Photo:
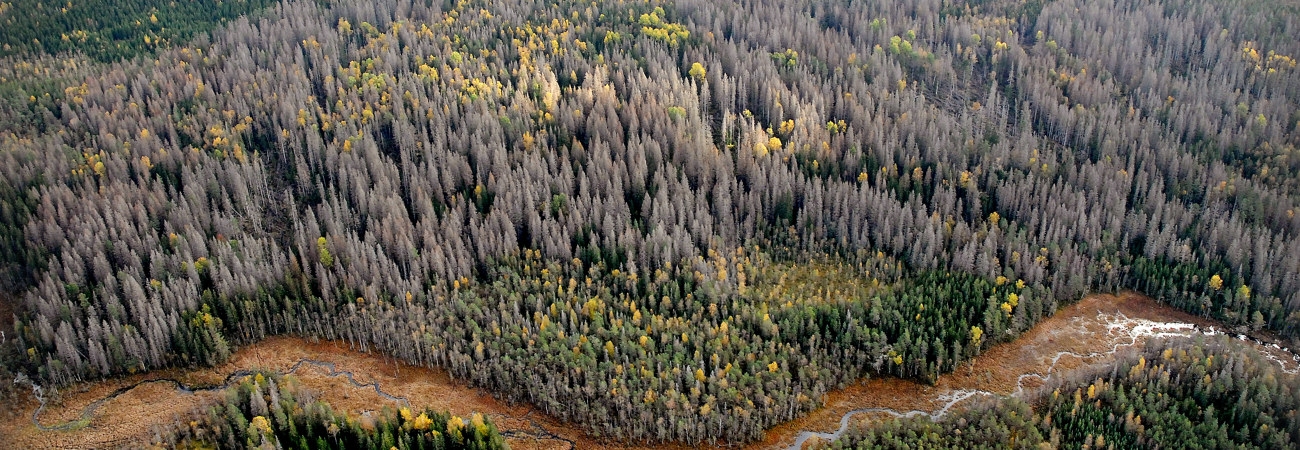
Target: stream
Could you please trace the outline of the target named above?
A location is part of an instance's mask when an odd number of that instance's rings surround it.
[[[1144,339],[1170,337],[1210,336],[1227,334],[1213,327],[1203,329],[1192,323],[1162,322],[1130,318],[1119,312],[1111,314],[1099,312],[1096,319],[1107,327],[1106,337],[1113,343],[1108,351],[1083,354],[1066,351],[1055,353],[1045,371],[1021,374],[1017,377],[1015,390],[1010,396],[1023,396],[1025,392],[1025,380],[1036,379],[1044,383],[1051,380],[1061,359],[1068,356],[1085,359],[1111,356],[1123,348],[1136,346]],[[243,377],[255,374],[253,370],[241,369],[230,373],[221,383],[207,386],[190,386],[175,378],[150,378],[121,387],[84,407],[76,419],[48,426],[41,423],[40,416],[45,410],[49,401],[43,387],[21,373],[13,383],[29,385],[39,405],[30,418],[35,427],[43,431],[64,431],[78,429],[88,424],[98,409],[108,402],[140,386],[153,383],[171,383],[180,394],[192,395],[196,393],[223,390],[238,384]],[[799,432],[790,450],[801,450],[806,443],[814,438],[833,440],[843,435],[849,427],[853,417],[860,414],[883,414],[899,418],[925,416],[935,420],[942,418],[958,404],[974,397],[996,397],[1003,394],[982,390],[968,389],[951,389],[934,396],[935,403],[941,406],[931,411],[917,410],[902,411],[888,408],[873,407],[850,410],[840,418],[838,429],[833,432],[806,430]],[[344,377],[352,387],[371,389],[382,398],[410,407],[408,398],[384,391],[378,381],[366,383],[359,382],[352,371],[339,370],[333,362],[304,358],[297,361],[281,375],[293,375],[305,365],[326,369],[328,377]],[[1300,355],[1289,349],[1245,335],[1235,335],[1237,339],[1284,352],[1291,356],[1292,368],[1288,369],[1288,362],[1272,352],[1262,352],[1264,357],[1279,364],[1283,372],[1295,375],[1300,368]],[[532,430],[501,430],[506,437],[526,437],[565,441],[574,449],[574,442],[554,434],[529,417],[532,411],[520,418],[531,424]]]
[[[237,385],[242,378],[256,374],[253,370],[241,369],[230,373],[220,384],[208,386],[190,386],[174,378],[154,378],[142,380],[119,388],[84,407],[76,419],[50,426],[42,424],[39,419],[49,400],[45,395],[44,388],[21,373],[15,380],[14,384],[28,384],[40,404],[31,417],[32,423],[41,431],[63,431],[74,430],[86,425],[102,405],[138,387],[153,383],[164,383],[173,385],[178,393],[189,395],[197,393],[223,390]],[[286,371],[277,373],[284,375],[293,375],[306,364],[328,370],[327,377],[345,377],[352,387],[373,389],[376,394],[385,399],[407,407],[411,407],[410,401],[405,397],[384,391],[378,381],[364,383],[357,381],[354,372],[343,370],[338,370],[334,362],[304,358],[297,361]],[[549,439],[568,443],[570,448],[576,448],[576,442],[553,433],[546,429],[530,416],[535,412],[531,410],[517,419],[525,421],[531,426],[531,430],[499,430],[502,435],[509,438]]]
[[[15,378],[14,384],[29,384],[39,403],[38,408],[33,412],[31,420],[36,427],[43,431],[64,431],[79,428],[92,418],[96,410],[106,403],[140,386],[153,383],[165,383],[174,385],[179,393],[190,395],[200,392],[206,392],[226,389],[237,384],[243,377],[253,375],[255,371],[242,369],[230,373],[221,384],[207,386],[190,386],[174,378],[154,378],[142,380],[120,388],[84,407],[77,419],[50,426],[41,423],[39,417],[46,407],[48,400],[42,387],[23,374]],[[351,371],[339,371],[333,362],[310,359],[300,359],[288,370],[280,374],[285,375],[295,374],[303,365],[310,365],[328,370],[328,377],[345,377],[353,387],[364,388],[372,388],[376,394],[386,399],[409,407],[410,403],[406,398],[383,391],[378,382],[364,383],[358,382]]]
[[[1046,384],[1052,377],[1055,369],[1062,357],[1071,356],[1083,359],[1112,356],[1122,348],[1135,346],[1144,338],[1188,337],[1200,334],[1210,336],[1227,334],[1212,327],[1204,329],[1192,323],[1160,322],[1143,319],[1132,319],[1119,312],[1112,314],[1099,312],[1097,317],[1100,322],[1106,324],[1107,334],[1114,343],[1108,351],[1090,353],[1083,355],[1072,352],[1059,352],[1053,356],[1047,370],[1042,373],[1026,373],[1017,377],[1016,389],[1010,396],[1023,396],[1025,391],[1024,380],[1035,378]],[[943,405],[932,411],[913,410],[901,411],[888,408],[862,408],[849,411],[840,418],[838,430],[831,432],[821,432],[810,430],[800,431],[790,450],[801,450],[808,441],[814,438],[835,440],[846,432],[853,416],[860,414],[886,414],[897,418],[923,416],[938,420],[948,413],[958,403],[977,396],[1000,396],[996,393],[982,390],[956,389],[939,394],[935,399]],[[1291,355],[1295,367],[1288,369],[1285,360],[1269,352],[1260,352],[1264,357],[1279,364],[1283,373],[1296,374],[1300,369],[1300,357],[1295,351],[1245,335],[1237,334],[1237,340],[1252,341],[1257,345],[1283,351]]]

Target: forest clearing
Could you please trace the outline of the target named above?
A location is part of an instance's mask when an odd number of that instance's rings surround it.
[[[196,370],[159,370],[117,379],[69,386],[39,414],[39,422],[46,427],[72,423],[91,407],[90,420],[75,429],[42,431],[30,420],[5,420],[0,426],[2,439],[24,448],[97,448],[147,442],[154,426],[216,397],[209,392],[185,392],[170,379],[189,387],[221,385],[232,373],[253,369],[292,374],[340,410],[356,414],[377,410],[385,404],[435,408],[466,416],[480,411],[493,419],[513,449],[553,449],[586,448],[632,449],[641,447],[601,439],[551,417],[526,404],[509,405],[437,368],[413,367],[378,354],[355,351],[340,342],[314,342],[294,337],[276,337],[241,348],[224,365]],[[1119,295],[1094,294],[1059,311],[1013,341],[996,346],[951,373],[940,376],[934,385],[892,377],[871,378],[827,394],[824,406],[806,416],[768,429],[762,440],[747,444],[746,449],[788,448],[804,431],[835,432],[848,412],[865,408],[878,408],[899,411],[938,411],[946,406],[961,407],[961,401],[946,405],[955,393],[988,392],[1005,395],[1041,386],[1043,376],[1108,363],[1116,353],[1142,344],[1151,335],[1132,332],[1136,325],[1193,324],[1202,330],[1215,326],[1214,322],[1162,305],[1147,297],[1128,293]],[[1297,368],[1290,354],[1258,344],[1254,347],[1282,362],[1284,371]],[[9,413],[29,418],[39,405],[33,396],[21,407]],[[858,423],[890,417],[885,414],[854,414],[850,420]],[[322,364],[300,364],[304,361],[330,362],[334,374]],[[353,373],[355,384],[337,373]],[[966,394],[963,400],[979,396]]]

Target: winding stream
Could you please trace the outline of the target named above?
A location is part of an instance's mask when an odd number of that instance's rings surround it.
[[[50,426],[41,423],[39,417],[46,407],[48,401],[43,388],[21,373],[13,383],[30,385],[39,405],[32,415],[32,423],[41,431],[63,431],[75,429],[85,425],[93,416],[96,410],[106,403],[140,386],[155,383],[173,384],[178,392],[189,395],[196,393],[223,390],[235,385],[242,377],[254,375],[257,371],[242,369],[230,373],[221,384],[206,386],[190,386],[174,378],[155,378],[147,379],[121,387],[84,407],[77,419]],[[345,377],[353,387],[364,388],[372,388],[376,394],[386,399],[410,407],[410,402],[404,397],[384,392],[378,382],[362,383],[357,381],[353,372],[338,370],[333,362],[304,358],[299,360],[288,370],[280,374],[285,375],[295,374],[303,365],[310,365],[328,370],[327,377]]]
[[[1021,396],[1025,393],[1024,382],[1028,379],[1035,378],[1045,383],[1051,379],[1058,364],[1063,357],[1070,356],[1083,359],[1112,356],[1122,348],[1135,346],[1144,338],[1187,337],[1198,335],[1212,336],[1227,334],[1212,327],[1205,329],[1191,323],[1165,322],[1130,318],[1119,312],[1110,314],[1099,311],[1097,317],[1099,322],[1106,324],[1107,335],[1114,343],[1108,351],[1082,354],[1066,351],[1055,353],[1046,371],[1042,373],[1025,373],[1017,377],[1016,389],[1010,396]],[[859,414],[885,414],[896,417],[926,416],[934,420],[942,418],[958,403],[977,396],[1000,396],[996,393],[982,390],[955,389],[944,392],[934,398],[943,405],[934,411],[911,410],[901,411],[888,408],[862,408],[849,411],[840,418],[838,430],[831,432],[822,432],[807,430],[799,432],[794,443],[788,450],[801,450],[808,441],[814,438],[833,440],[839,438],[849,427],[852,417]],[[1300,370],[1300,357],[1295,351],[1248,336],[1238,334],[1237,338],[1242,341],[1251,341],[1257,345],[1283,351],[1291,356],[1294,367],[1288,369],[1285,360],[1270,352],[1260,352],[1265,358],[1278,363],[1284,373],[1295,374]]]
[[[1165,322],[1130,318],[1120,312],[1104,313],[1099,311],[1096,318],[1106,329],[1105,337],[1110,345],[1109,350],[1082,354],[1069,351],[1058,352],[1051,357],[1045,371],[1021,374],[1016,379],[1016,387],[1011,396],[1025,395],[1027,380],[1036,379],[1044,384],[1053,378],[1062,359],[1068,356],[1086,360],[1095,358],[1112,356],[1121,349],[1138,345],[1145,339],[1156,337],[1186,337],[1198,335],[1214,336],[1225,333],[1213,327],[1203,328],[1191,323]],[[41,431],[64,431],[78,429],[87,425],[102,406],[138,387],[153,383],[171,384],[178,393],[187,395],[223,390],[238,384],[242,378],[258,373],[252,370],[242,369],[229,373],[221,383],[213,385],[188,385],[176,378],[149,378],[121,387],[83,407],[76,419],[48,426],[41,424],[40,417],[49,403],[44,388],[21,374],[13,383],[29,385],[39,405],[30,417],[33,425]],[[978,389],[948,389],[935,396],[934,403],[939,406],[933,410],[900,410],[878,407],[862,408],[849,411],[840,418],[838,429],[832,432],[800,431],[790,449],[801,449],[812,438],[833,440],[843,435],[849,427],[853,417],[860,414],[881,414],[897,417],[925,416],[935,420],[941,418],[959,404],[974,397],[996,397],[1004,394]],[[317,359],[303,358],[297,360],[287,371],[277,373],[284,375],[296,374],[303,366],[312,366],[327,370],[327,377],[344,377],[352,387],[372,390],[382,398],[409,407],[412,403],[405,397],[384,391],[378,381],[360,383],[353,372],[338,369],[335,363]],[[554,433],[541,425],[532,416],[533,410],[519,417],[503,414],[507,418],[524,421],[529,424],[529,430],[501,430],[506,437],[556,440],[568,443],[570,448],[576,448],[575,442]],[[1294,374],[1300,371],[1300,355],[1289,349],[1245,335],[1235,335],[1237,339],[1283,352],[1290,356],[1291,362],[1273,352],[1261,352],[1265,358],[1278,363],[1284,373]]]
[[[188,385],[175,378],[152,378],[139,381],[119,388],[84,407],[76,419],[53,425],[44,425],[39,419],[49,401],[45,394],[44,388],[20,373],[14,384],[28,384],[40,405],[32,414],[31,421],[41,431],[65,431],[78,429],[84,426],[91,420],[98,409],[108,402],[141,386],[154,383],[164,383],[173,385],[178,393],[186,395],[227,389],[238,384],[242,378],[259,373],[253,370],[242,369],[229,373],[221,383],[207,386],[198,386]],[[304,365],[317,367],[327,370],[326,376],[331,378],[344,377],[352,387],[371,389],[380,397],[410,408],[412,403],[405,397],[384,391],[378,381],[366,383],[359,382],[353,372],[338,369],[335,363],[317,359],[303,358],[298,360],[287,370],[282,372],[273,371],[282,375],[291,375],[297,373]],[[501,434],[508,438],[523,438],[549,440],[554,440],[568,443],[569,448],[577,448],[576,443],[572,440],[553,433],[537,422],[532,416],[533,410],[520,417],[512,417],[506,414],[502,416],[527,422],[531,429],[527,430],[500,430]]]

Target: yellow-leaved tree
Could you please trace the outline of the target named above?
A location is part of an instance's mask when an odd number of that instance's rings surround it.
[[[318,250],[320,263],[327,267],[331,267],[333,262],[333,258],[327,247],[327,241],[325,237],[319,237],[317,241]]]
[[[699,82],[703,82],[707,76],[707,72],[705,68],[698,62],[694,62],[689,70],[689,75],[695,79]]]

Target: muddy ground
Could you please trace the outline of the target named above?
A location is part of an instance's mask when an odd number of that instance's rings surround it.
[[[140,382],[152,379],[174,379],[191,386],[221,384],[230,373],[243,369],[266,369],[285,372],[303,359],[333,362],[337,371],[351,371],[360,384],[377,382],[386,394],[407,400],[415,407],[427,406],[465,417],[477,411],[488,415],[506,435],[513,449],[619,449],[648,448],[634,444],[601,441],[526,404],[508,405],[439,369],[405,366],[381,355],[356,352],[339,342],[311,342],[300,338],[277,337],[241,348],[225,365],[197,370],[166,370],[68,387],[40,414],[40,423],[50,426],[77,420],[90,405],[125,387],[138,385],[95,406],[86,424],[72,431],[42,431],[30,420],[39,403],[29,395],[22,404],[8,406],[0,423],[0,440],[5,448],[102,448],[149,443],[156,424],[170,422],[217,395],[211,392],[183,393],[170,382]],[[1093,295],[1061,310],[1014,341],[994,347],[951,374],[944,375],[932,386],[905,380],[887,378],[866,380],[827,394],[824,407],[804,417],[769,429],[763,440],[743,447],[753,449],[786,448],[793,444],[801,431],[831,432],[839,428],[841,418],[851,410],[879,406],[899,411],[936,411],[946,403],[944,394],[965,389],[1005,394],[1042,385],[1036,377],[1021,378],[1022,374],[1060,373],[1084,366],[1107,363],[1116,344],[1128,344],[1132,337],[1115,331],[1115,321],[1120,317],[1161,322],[1179,322],[1210,326],[1209,322],[1162,305],[1144,297],[1133,295]],[[337,409],[355,414],[396,403],[376,393],[372,387],[356,387],[344,376],[330,376],[329,369],[303,364],[294,375],[306,386],[317,391]],[[850,417],[853,422],[881,419],[882,415],[860,414]],[[681,447],[657,445],[653,448]]]

